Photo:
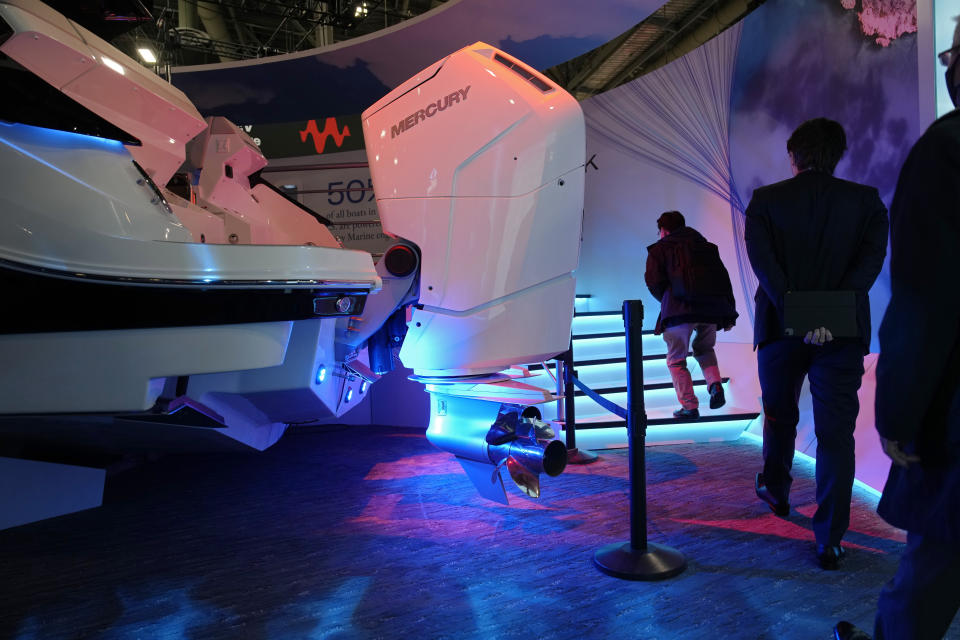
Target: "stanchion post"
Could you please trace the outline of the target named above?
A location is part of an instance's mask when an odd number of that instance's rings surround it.
[[[555,389],[556,401],[556,421],[559,423],[564,420],[565,411],[564,382],[564,374],[563,372],[564,366],[562,358],[563,354],[559,354],[554,360],[555,368],[555,375],[554,379],[556,390]]]
[[[643,389],[643,367],[642,332],[643,310],[641,300],[624,301],[623,310],[626,340],[628,432],[630,492],[630,514],[631,548],[642,552],[647,550],[647,538],[645,442],[647,422]]]
[[[670,547],[648,542],[647,535],[645,440],[647,423],[643,394],[643,376],[642,329],[643,311],[642,302],[638,300],[628,300],[623,302],[623,313],[626,337],[627,361],[628,434],[630,490],[630,541],[609,544],[595,552],[594,563],[600,571],[619,578],[635,580],[657,580],[664,579],[680,574],[686,567],[686,559],[680,552]]]
[[[574,385],[572,381],[573,371],[572,340],[569,349],[562,355],[563,369],[564,418],[566,445],[568,451],[576,449],[576,423],[574,399]]]
[[[574,400],[575,390],[573,379],[574,375],[572,337],[568,350],[560,356],[563,366],[564,423],[568,464],[587,464],[597,461],[599,457],[595,453],[578,449],[576,443],[576,416]]]

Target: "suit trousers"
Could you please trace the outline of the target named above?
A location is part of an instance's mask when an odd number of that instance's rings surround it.
[[[816,498],[818,507],[813,517],[813,527],[817,543],[827,546],[838,546],[849,525],[850,504],[855,468],[854,432],[859,409],[858,390],[862,381],[864,348],[857,339],[836,339],[821,346],[804,344],[801,338],[783,338],[765,344],[758,349],[758,365],[764,415],[763,434],[763,473],[765,483],[773,498],[788,502],[799,415],[798,405],[804,378],[809,378],[816,438]]]
[[[901,558],[896,575],[886,585],[880,593],[874,633],[875,640],[939,640],[945,635],[960,606],[960,547],[955,543],[946,543],[930,540],[918,534],[908,533],[906,548]]]

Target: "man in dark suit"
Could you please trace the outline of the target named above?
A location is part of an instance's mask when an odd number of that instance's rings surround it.
[[[874,638],[883,639],[943,638],[960,606],[960,289],[957,285],[957,252],[960,245],[960,108],[935,121],[911,150],[902,169],[891,209],[891,298],[880,327],[880,353],[877,370],[876,425],[884,450],[893,463],[877,510],[890,524],[908,531],[907,544],[896,574],[880,593]],[[952,48],[939,54],[947,68],[946,79],[954,105],[960,106],[960,27],[958,23]],[[847,622],[840,622],[834,630],[838,640],[870,638]]]
[[[847,148],[842,125],[822,117],[802,123],[786,142],[794,178],[756,189],[746,212],[745,238],[749,259],[760,284],[756,293],[755,336],[764,415],[763,438],[763,472],[756,475],[756,492],[778,516],[789,515],[789,493],[799,412],[798,403],[805,375],[809,377],[817,441],[816,472],[818,508],[813,517],[818,559],[823,569],[836,569],[844,552],[839,543],[847,530],[854,473],[854,433],[859,404],[857,393],[863,373],[863,358],[869,345],[871,332],[868,292],[880,272],[885,257],[888,227],[887,212],[875,188],[835,178],[832,172]],[[834,339],[828,325],[799,337],[784,336],[784,295],[789,291],[856,291],[856,320],[859,336]]]
[[[667,363],[681,407],[673,413],[675,417],[683,419],[699,419],[699,401],[694,391],[692,378],[687,365],[687,355],[691,347],[705,379],[712,409],[717,409],[726,403],[715,348],[717,329],[729,330],[733,327],[738,316],[729,275],[719,256],[717,247],[692,228],[686,226],[684,216],[678,211],[663,212],[657,221],[660,240],[649,247],[644,279],[650,292],[662,304],[654,332],[663,335],[668,350]]]

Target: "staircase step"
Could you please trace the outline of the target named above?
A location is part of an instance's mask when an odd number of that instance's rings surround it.
[[[645,383],[642,388],[646,391],[665,389],[673,389],[673,385],[672,381],[666,381],[654,383]],[[593,388],[594,391],[602,395],[606,394],[623,393],[627,392],[627,386],[619,386],[615,387]],[[706,380],[702,379],[693,381],[693,386],[706,386]],[[585,392],[577,390],[574,396],[586,396]],[[725,377],[721,379],[724,384],[729,383],[729,378]]]
[[[648,418],[645,441],[647,445],[729,441],[738,439],[759,414],[755,412],[740,412],[721,416],[681,421],[671,417],[667,419]],[[624,448],[629,445],[625,421],[617,419],[604,422],[596,421],[582,423],[577,420],[576,437],[576,444],[578,448],[589,450]],[[558,431],[559,438],[564,438],[564,434]]]
[[[656,389],[644,390],[644,404],[648,417],[658,418],[662,417],[672,419],[672,412],[680,406],[675,392],[672,386],[663,386]],[[577,420],[612,415],[606,409],[584,394],[574,398],[574,404]],[[708,407],[708,396],[705,387],[700,386],[701,391],[699,395],[701,416],[705,418],[713,418],[720,415],[734,411],[726,406],[714,410]],[[626,391],[612,393],[601,394],[604,399],[626,409],[628,402]],[[732,397],[727,402],[734,401]]]
[[[574,319],[581,318],[606,318],[615,319],[623,327],[623,318],[621,310],[609,311],[602,311],[575,311],[573,315]],[[644,330],[644,333],[653,333],[653,329]]]
[[[607,336],[597,335],[593,336],[574,337],[573,350],[575,362],[607,357],[626,357],[626,340],[624,336]],[[641,337],[641,347],[644,354],[649,355],[665,354],[667,350],[666,342],[656,336],[650,335]]]
[[[624,361],[619,363],[581,367],[577,367],[578,378],[585,384],[596,390],[608,390],[625,389],[627,373]],[[662,388],[672,388],[672,380],[664,361],[651,361],[644,364],[644,390],[650,390]],[[539,368],[533,377],[521,379],[523,382],[555,392],[557,383]],[[694,385],[705,385],[705,379],[694,377]],[[697,368],[691,366],[691,372],[696,375]]]
[[[607,338],[625,338],[625,331],[613,331],[611,332],[587,333],[573,334],[572,339],[575,343],[578,341],[582,341],[590,339]]]
[[[576,312],[572,318],[571,331],[574,337],[590,334],[624,332],[625,328],[622,316],[618,313],[614,314],[608,313],[596,313],[592,315],[582,315]]]
[[[605,334],[614,333],[622,335],[625,329],[621,311],[576,311],[572,319],[571,332],[575,339],[581,336],[586,336],[594,334]],[[642,330],[643,335],[653,335],[653,329]]]
[[[573,317],[585,317],[608,316],[617,316],[618,318],[622,318],[622,311],[585,311],[583,312],[575,312]]]
[[[702,423],[701,424],[742,420],[752,420],[760,416],[759,412],[752,412],[739,409],[732,409],[730,413],[707,414],[698,419],[679,419],[672,416],[672,410],[661,409],[660,411],[647,411],[647,426],[659,426]],[[626,421],[613,414],[608,414],[601,416],[576,417],[576,431],[605,428],[626,428]],[[554,421],[563,428],[565,423],[562,419]]]
[[[580,361],[575,359],[574,363],[574,368],[596,365],[626,363],[625,356],[616,357],[600,358]],[[642,356],[643,362],[661,361],[666,362],[666,354],[651,354]],[[533,363],[524,365],[529,371],[542,370],[544,366],[540,363]],[[692,352],[688,352],[688,357],[693,356]]]

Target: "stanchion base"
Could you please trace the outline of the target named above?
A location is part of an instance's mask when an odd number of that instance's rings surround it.
[[[687,565],[685,557],[677,550],[667,546],[649,543],[644,551],[633,549],[629,541],[607,545],[595,552],[594,563],[601,572],[622,579],[652,581],[666,579],[677,575],[684,571]]]
[[[599,459],[598,455],[592,452],[578,449],[577,447],[571,449],[567,449],[567,464],[586,464],[595,462]]]

